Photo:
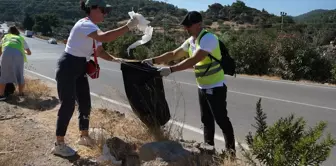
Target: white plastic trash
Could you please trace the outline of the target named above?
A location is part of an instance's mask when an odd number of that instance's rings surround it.
[[[137,26],[138,29],[144,34],[141,39],[137,41],[132,44],[127,48],[128,56],[130,56],[129,53],[130,49],[133,49],[140,45],[142,45],[146,43],[151,40],[153,32],[153,27],[149,26],[150,21],[146,20],[142,15],[133,11],[128,13],[131,18],[135,17],[139,20],[139,24]]]
[[[117,166],[121,166],[122,165],[122,161],[115,160],[117,159],[112,155],[111,156],[110,150],[106,144],[104,144],[103,149],[103,154],[101,156],[97,158],[97,160],[99,163],[103,163],[107,161],[111,161],[113,165]]]

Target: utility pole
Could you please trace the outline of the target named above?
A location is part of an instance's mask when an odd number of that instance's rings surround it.
[[[167,26],[166,22],[168,17],[167,14],[167,4],[168,0],[164,0],[166,4],[165,5],[165,9],[164,20],[163,24],[164,22],[163,27],[163,41],[165,44],[165,38]]]
[[[283,12],[280,12],[280,14],[282,18],[281,27],[281,31],[283,31],[284,17],[285,16],[287,16],[287,13]]]

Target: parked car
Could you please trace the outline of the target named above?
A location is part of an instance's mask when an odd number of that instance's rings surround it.
[[[33,36],[33,32],[29,30],[25,30],[25,36],[28,37],[32,37]]]
[[[57,40],[54,38],[50,38],[48,41],[49,44],[57,44]]]

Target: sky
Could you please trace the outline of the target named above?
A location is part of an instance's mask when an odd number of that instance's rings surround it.
[[[300,15],[315,9],[336,9],[336,0],[242,0],[247,6],[261,10],[263,8],[270,13],[277,15],[279,15],[282,11],[287,13],[287,15],[294,16]],[[208,5],[215,3],[219,3],[223,5],[230,5],[237,0],[166,0],[167,4],[168,3],[178,6],[180,8],[184,8],[188,10],[194,10],[201,11],[201,10],[205,11],[208,7]],[[159,0],[164,2],[165,0]]]

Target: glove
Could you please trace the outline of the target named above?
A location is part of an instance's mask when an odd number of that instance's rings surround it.
[[[139,23],[138,19],[135,17],[134,17],[129,20],[128,21],[126,24],[127,26],[130,30],[136,28],[136,27]]]
[[[153,66],[153,59],[146,59],[142,61],[142,63],[147,64],[151,66]]]
[[[158,70],[159,71],[161,76],[167,76],[171,74],[171,68],[169,67],[163,67]]]

